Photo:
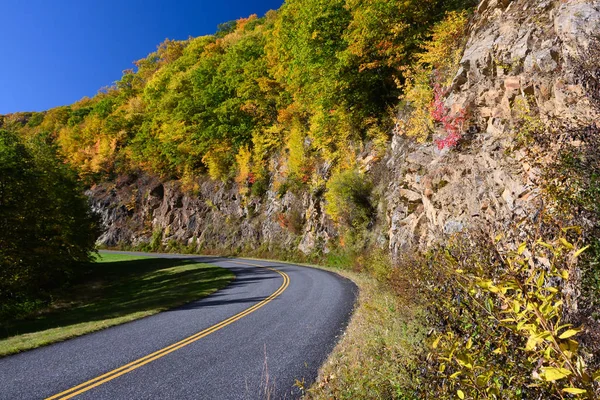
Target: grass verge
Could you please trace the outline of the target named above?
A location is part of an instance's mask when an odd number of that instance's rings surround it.
[[[413,395],[408,390],[416,383],[412,374],[418,362],[417,355],[422,354],[427,331],[423,312],[404,302],[385,284],[363,272],[353,272],[335,269],[335,272],[354,281],[359,288],[360,292],[355,311],[344,334],[320,370],[317,380],[306,392],[305,399],[412,399]]]
[[[359,295],[352,317],[342,337],[319,371],[318,379],[308,388],[298,380],[297,385],[305,392],[304,399],[417,399],[415,387],[419,381],[414,375],[420,362],[419,358],[425,350],[428,330],[425,312],[414,301],[399,295],[391,288],[389,282],[375,277],[383,266],[390,267],[382,260],[372,260],[368,267],[372,270],[357,272],[348,270],[349,262],[336,263],[334,267],[302,263],[303,260],[291,261],[276,260],[277,262],[290,263],[321,269],[336,273],[353,281],[359,287]]]
[[[1,321],[0,330],[0,357],[67,339],[148,316],[186,303],[208,295],[227,285],[234,277],[230,271],[210,264],[196,263],[183,259],[165,259],[107,253],[101,253],[96,263],[90,264],[79,282],[69,289],[56,295],[50,306],[20,320]]]

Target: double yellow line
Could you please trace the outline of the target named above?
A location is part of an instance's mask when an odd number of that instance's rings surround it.
[[[289,278],[287,274],[281,271],[272,268],[254,264],[228,261],[237,264],[265,268],[278,273],[283,277],[283,283],[275,292],[265,299],[241,312],[225,320],[169,346],[106,373],[62,392],[47,398],[46,400],[54,400],[59,399],[63,400],[70,399],[93,388],[103,384],[153,361],[190,344],[235,322],[262,307],[280,295],[289,285]]]

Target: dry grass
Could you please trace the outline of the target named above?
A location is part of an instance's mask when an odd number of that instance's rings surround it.
[[[420,354],[426,334],[420,311],[402,303],[401,299],[384,284],[364,274],[335,270],[340,274],[354,281],[361,290],[355,312],[344,335],[320,371],[317,381],[309,388],[305,397],[311,399],[414,399],[410,392],[414,384],[411,373],[418,361],[416,357]]]
[[[352,265],[352,260],[341,257],[338,261],[330,259],[336,255],[331,255],[326,259],[321,261],[337,267],[326,267],[319,265],[303,263],[301,258],[291,261],[276,261],[321,269],[336,273],[353,281],[359,287],[359,295],[353,315],[342,337],[320,370],[316,382],[307,388],[305,382],[297,381],[296,385],[305,393],[304,399],[419,399],[414,393],[419,380],[413,373],[418,368],[419,358],[425,351],[425,343],[428,330],[424,312],[417,304],[412,294],[394,291],[389,280],[391,267],[387,259],[373,255],[367,259],[361,259],[358,265]],[[267,258],[276,259],[278,254],[261,254],[263,260]],[[359,268],[361,272],[350,271],[349,268]]]

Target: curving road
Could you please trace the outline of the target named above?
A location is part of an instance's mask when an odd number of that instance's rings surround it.
[[[306,387],[316,379],[318,369],[335,345],[351,314],[357,293],[356,285],[338,275],[321,270],[275,262],[207,257],[161,255],[161,257],[180,257],[214,264],[231,270],[237,276],[229,286],[203,299],[160,314],[56,344],[0,359],[0,399],[215,399],[292,399],[300,397],[301,393],[295,383],[304,381]]]

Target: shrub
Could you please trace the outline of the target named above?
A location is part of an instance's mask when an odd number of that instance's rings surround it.
[[[407,110],[409,114],[405,121],[398,121],[395,131],[396,134],[402,134],[416,139],[421,142],[427,140],[430,135],[434,130],[434,122],[430,110],[430,106],[433,97],[433,93],[430,82],[431,78],[431,69],[420,66],[416,66],[406,74],[407,78],[405,85],[405,91],[402,97],[403,102],[402,107]]]
[[[209,176],[213,179],[225,181],[228,179],[234,164],[234,155],[231,151],[231,146],[224,143],[208,152],[202,159],[207,167]]]
[[[517,96],[514,101],[512,107],[513,133],[519,145],[531,145],[537,136],[538,137],[544,134],[545,130],[545,126],[540,118],[539,110],[532,107],[531,104],[535,104],[535,100],[522,96]]]
[[[444,106],[444,98],[446,94],[446,89],[451,83],[462,55],[464,45],[466,38],[465,32],[469,21],[469,14],[465,11],[460,12],[449,12],[444,19],[433,27],[431,40],[427,41],[421,46],[424,51],[417,56],[417,63],[405,71],[406,79],[402,99],[410,114],[405,122],[398,126],[399,132],[423,141],[433,132],[436,122],[440,124],[446,133],[446,137],[435,142],[439,149],[455,146],[460,138],[466,118],[466,110],[460,110],[454,115]]]
[[[162,243],[163,237],[163,230],[161,229],[157,229],[153,231],[151,239],[149,245],[148,243],[149,249],[149,251],[156,252],[162,249],[163,245]]]
[[[586,327],[574,327],[566,321],[568,307],[573,301],[566,295],[569,285],[575,284],[576,260],[583,250],[568,240],[569,230],[565,230],[556,239],[548,242],[540,239],[525,240],[516,250],[504,243],[486,239],[483,235],[455,237],[446,248],[431,253],[428,265],[439,270],[428,274],[437,280],[429,280],[423,287],[428,289],[429,296],[438,298],[430,310],[439,320],[436,328],[438,332],[427,357],[427,371],[422,377],[420,390],[425,397],[494,398],[563,398],[568,395],[591,398],[598,394],[598,373],[593,374],[587,366],[586,350],[581,348],[579,338]]]
[[[291,233],[298,235],[302,233],[302,229],[304,226],[304,219],[301,212],[296,208],[291,208],[285,213],[279,213],[277,216],[277,221],[281,228],[285,229]]]
[[[306,135],[301,126],[300,122],[296,120],[293,122],[288,135],[286,145],[288,164],[288,169],[289,175],[298,177],[302,181],[308,181],[311,172],[308,158],[306,154],[305,143],[306,139]]]
[[[265,195],[269,189],[270,176],[267,170],[263,167],[256,174],[252,173],[249,178],[249,182],[251,183],[251,191],[250,189],[252,195],[257,197],[261,197]]]
[[[588,126],[578,127],[564,127],[561,133],[562,138],[558,148],[551,142],[555,140],[555,135],[536,135],[535,139],[540,151],[553,155],[551,161],[541,167],[541,185],[547,197],[549,205],[556,217],[571,225],[584,226],[583,235],[584,244],[590,245],[589,250],[583,253],[578,264],[581,272],[580,295],[577,299],[578,307],[572,318],[582,324],[586,324],[597,333],[586,341],[592,353],[596,355],[593,364],[600,368],[600,317],[598,310],[600,303],[600,276],[598,265],[600,265],[600,207],[598,201],[600,194],[600,160],[597,149],[600,145],[600,128],[593,124]]]
[[[328,215],[336,222],[344,226],[344,227],[357,229],[366,227],[373,219],[375,212],[371,199],[373,186],[368,177],[356,170],[348,170],[339,173],[331,177],[327,184],[327,191],[325,195],[326,203],[325,209]]]
[[[459,110],[457,114],[453,114],[444,106],[444,99],[446,92],[436,80],[434,87],[434,99],[431,104],[431,110],[430,112],[433,120],[441,124],[446,134],[444,138],[436,140],[436,144],[439,150],[456,146],[462,135],[466,118],[466,110],[464,109]]]
[[[248,190],[248,185],[250,177],[251,160],[252,154],[250,150],[246,147],[242,147],[238,152],[236,156],[236,164],[238,169],[237,174],[235,180],[238,185],[239,192],[243,195],[247,194]]]

